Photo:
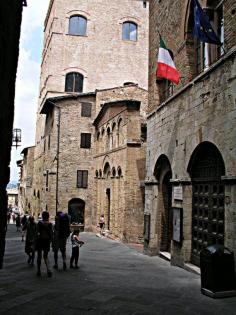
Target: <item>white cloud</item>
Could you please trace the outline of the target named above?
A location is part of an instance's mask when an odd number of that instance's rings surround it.
[[[20,128],[22,131],[22,142],[21,147],[16,150],[15,148],[12,149],[11,166],[11,181],[18,180],[18,173],[19,171],[16,166],[16,161],[22,158],[20,153],[24,147],[30,146],[34,145],[35,140],[36,116],[39,88],[40,65],[41,61],[36,53],[42,46],[42,35],[39,39],[39,27],[43,33],[44,21],[49,3],[49,0],[32,0],[28,2],[28,6],[23,8],[23,16],[21,28],[20,49],[17,74],[15,101],[15,107],[14,128]]]
[[[41,27],[43,28],[47,10],[49,4],[49,0],[39,0],[41,1],[35,0],[28,0],[28,6],[24,8],[23,12],[23,16],[21,30],[21,39],[24,41],[31,36],[34,28]]]

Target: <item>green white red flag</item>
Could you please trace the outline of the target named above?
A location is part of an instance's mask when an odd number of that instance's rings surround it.
[[[156,74],[157,78],[161,78],[166,79],[176,84],[179,84],[180,80],[180,76],[178,71],[176,69],[175,65],[167,48],[166,47],[164,42],[162,38],[160,36],[160,43],[159,47],[157,65],[157,69]]]

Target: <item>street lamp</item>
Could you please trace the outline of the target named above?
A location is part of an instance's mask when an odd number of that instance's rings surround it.
[[[19,146],[20,146],[21,140],[21,129],[17,128],[15,128],[13,129],[12,140],[12,146],[15,146],[17,150],[18,145]]]

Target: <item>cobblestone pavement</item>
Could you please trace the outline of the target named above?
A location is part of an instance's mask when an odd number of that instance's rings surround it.
[[[163,315],[206,314],[213,314],[231,315],[236,314],[236,298],[212,299],[201,294],[200,289],[200,276],[177,267],[172,266],[166,261],[158,257],[151,257],[144,255],[135,249],[118,242],[105,238],[100,238],[92,233],[81,233],[81,238],[86,244],[81,248],[80,257],[80,270],[70,269],[63,271],[61,260],[59,270],[53,272],[53,277],[48,279],[44,268],[41,278],[36,277],[36,269],[27,265],[27,258],[24,253],[24,244],[21,240],[20,232],[16,232],[15,226],[10,225],[8,229],[4,269],[0,270],[0,314],[25,314],[43,314],[47,315],[62,314],[74,314],[81,315],[85,314],[144,315],[159,314]],[[71,251],[70,244],[68,244],[68,261]],[[52,252],[50,257],[52,262]]]

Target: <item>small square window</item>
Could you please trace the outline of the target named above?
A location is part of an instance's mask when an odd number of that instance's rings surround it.
[[[82,103],[81,106],[81,116],[84,117],[91,117],[92,104],[90,103]]]
[[[80,147],[83,148],[91,148],[91,134],[89,133],[81,133],[81,143]]]

